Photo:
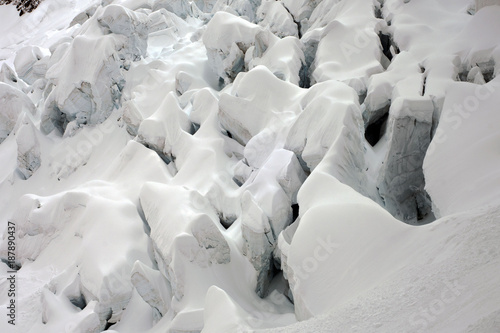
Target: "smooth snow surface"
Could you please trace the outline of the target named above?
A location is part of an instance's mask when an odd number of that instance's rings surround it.
[[[500,332],[500,78],[500,2],[495,0],[137,0],[43,0],[37,10],[19,17],[13,5],[0,5],[0,245],[0,332],[218,333],[255,332]],[[15,224],[15,262],[9,249],[9,224]],[[15,327],[6,314],[13,299],[16,305]],[[11,274],[16,276],[16,297],[9,296]]]

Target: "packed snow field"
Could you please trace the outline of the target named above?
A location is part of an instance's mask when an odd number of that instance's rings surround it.
[[[500,0],[147,0],[44,0],[35,11],[19,17],[14,5],[0,6],[0,237],[0,332],[128,332],[500,332],[500,76]]]

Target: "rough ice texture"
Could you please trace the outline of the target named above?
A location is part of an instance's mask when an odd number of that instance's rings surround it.
[[[301,75],[301,71],[305,65],[305,58],[300,40],[294,37],[288,36],[277,41],[272,45],[261,55],[247,52],[246,55],[249,55],[245,59],[246,66],[251,69],[260,65],[266,66],[276,77],[294,84],[299,85],[304,78]],[[257,46],[254,46],[249,49],[255,50]]]
[[[26,195],[12,220],[17,225],[19,238],[17,257],[21,265],[57,253],[60,246],[68,246],[66,259],[57,266],[68,270],[52,282],[55,287],[76,278],[70,274],[75,269],[71,262],[77,262],[76,270],[79,278],[78,287],[78,296],[82,295],[87,302],[95,301],[100,305],[96,311],[100,322],[104,325],[107,320],[114,322],[119,320],[123,309],[130,298],[132,287],[129,273],[135,260],[140,260],[150,265],[149,257],[140,248],[145,245],[146,236],[143,232],[140,219],[132,204],[89,195],[84,192],[75,191],[44,198]],[[128,238],[130,243],[109,243],[109,238],[120,237]],[[91,244],[98,238],[101,245]]]
[[[377,36],[377,22],[373,15],[373,8],[372,3],[360,0],[350,1],[327,0],[320,3],[314,10],[309,20],[310,27],[303,36],[304,42],[310,44],[313,40],[318,44],[311,70],[311,78],[313,82],[320,82],[332,79],[342,81],[354,88],[359,95],[365,94],[367,80],[371,75],[382,72],[380,45]],[[351,16],[354,11],[358,19],[353,20]]]
[[[302,110],[290,130],[287,140],[286,147],[296,153],[307,165],[310,170],[314,169],[322,159],[329,148],[335,143],[339,144],[343,140],[353,141],[354,147],[345,150],[351,154],[361,156],[362,147],[361,143],[360,112],[356,92],[346,85],[335,81],[331,81],[320,84],[314,85],[303,98],[300,103]],[[341,138],[345,126],[351,138]],[[355,162],[354,168],[362,168],[362,162]],[[345,151],[340,147],[338,151]],[[353,161],[359,160],[357,156]]]
[[[186,115],[179,106],[174,94],[170,93],[165,98],[163,102],[153,115],[142,121],[136,118],[140,117],[137,111],[133,109],[133,104],[129,104],[126,115],[130,122],[140,123],[138,130],[137,128],[138,141],[156,151],[168,161],[173,160],[172,151],[174,146],[178,145],[188,133],[192,132],[191,123]]]
[[[275,76],[265,66],[258,66],[249,72],[239,76],[233,87],[234,94],[222,93],[219,100],[219,116],[222,126],[230,132],[239,143],[247,144],[249,140],[267,127],[272,126],[279,126],[280,120],[287,117],[289,112],[293,110],[288,110],[282,106],[279,106],[280,97],[282,96],[287,99],[288,104],[296,98],[295,94],[299,93],[299,88],[293,85],[280,80]],[[260,86],[256,89],[250,87],[259,82]],[[290,95],[286,93],[292,93],[295,95]],[[293,108],[297,108],[296,104]]]
[[[363,114],[363,118],[366,125],[370,124],[381,118],[386,112],[387,114],[392,99],[393,89],[399,81],[411,76],[419,75],[420,69],[416,61],[410,53],[403,51],[393,60],[385,72],[371,76],[368,82],[367,96],[364,102],[365,106],[365,110]]]
[[[227,264],[231,260],[229,246],[222,233],[215,209],[205,210],[211,207],[208,201],[197,192],[178,186],[165,185],[152,183],[145,185],[141,191],[141,204],[151,229],[151,237],[154,243],[156,257],[162,272],[172,285],[172,292],[178,300],[183,299],[185,282],[184,272],[186,263],[192,263],[200,267],[205,268],[213,264]],[[164,201],[162,197],[171,197],[173,200]]]
[[[163,8],[170,12],[171,12],[183,19],[185,19],[190,13],[191,9],[188,1],[184,0],[173,0],[175,1],[167,0],[154,0],[151,10],[157,11]]]
[[[159,271],[150,268],[137,260],[134,264],[131,275],[131,280],[135,289],[144,301],[150,305],[154,312],[155,320],[157,323],[164,314],[165,316],[170,308],[171,299],[172,297],[170,287],[167,280],[163,277]]]
[[[476,11],[477,11],[484,7],[495,5],[500,5],[500,1],[496,0],[477,0],[475,1],[476,7]]]
[[[251,46],[256,46],[252,50],[254,54],[261,55],[276,37],[266,30],[239,17],[225,12],[217,12],[209,23],[203,37],[203,42],[207,50],[207,54],[210,66],[225,84],[232,82],[238,73],[245,70],[245,53],[249,50]]]
[[[409,222],[414,222],[426,216],[430,210],[429,205],[425,203],[426,199],[424,189],[424,177],[422,166],[425,155],[431,139],[432,118],[434,110],[433,102],[429,99],[424,97],[417,99],[407,99],[399,98],[392,103],[387,128],[389,145],[380,174],[377,187],[387,210],[397,218]]]
[[[276,1],[264,0],[257,11],[258,24],[270,30],[272,33],[281,38],[289,36],[299,37],[298,27],[290,13],[281,1]]]
[[[41,163],[40,145],[36,136],[36,130],[30,120],[26,120],[17,131],[16,138],[18,149],[17,161],[18,169],[26,179],[32,176],[35,171],[40,167]]]

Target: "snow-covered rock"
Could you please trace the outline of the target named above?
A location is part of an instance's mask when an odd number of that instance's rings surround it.
[[[95,311],[103,328],[106,322],[117,322],[131,297],[132,287],[130,280],[130,273],[133,264],[137,259],[150,266],[151,262],[147,253],[147,239],[142,227],[142,222],[134,205],[120,197],[114,190],[102,186],[63,193],[48,197],[29,195],[24,196],[20,206],[11,220],[17,226],[18,234],[17,247],[17,259],[22,266],[21,270],[29,271],[39,265],[47,265],[47,260],[63,246],[67,249],[63,260],[59,261],[53,268],[57,274],[48,274],[53,289],[58,290],[66,284],[74,283],[75,275],[70,274],[75,268],[78,275],[78,295],[83,295],[85,302],[95,301],[98,305]],[[96,194],[109,195],[114,192],[114,200],[106,199]],[[109,242],[114,236],[128,241],[122,242]],[[99,239],[99,245],[93,243],[94,239]],[[67,296],[75,296],[73,291]],[[88,195],[93,191],[94,195]]]
[[[289,198],[292,204],[297,204],[297,194],[300,188],[307,177],[307,175],[302,168],[298,159],[295,154],[289,154],[289,159],[284,158],[286,163],[279,171],[277,178],[278,182]],[[282,156],[285,157],[286,155]]]
[[[179,17],[163,8],[161,8],[153,12],[148,15],[148,20],[147,25],[149,34],[166,29],[170,27],[175,27],[180,30],[185,23]]]
[[[284,278],[288,280],[289,269],[288,266],[288,259],[290,247],[291,241],[292,243],[293,236],[299,224],[300,218],[286,228],[280,233],[278,237],[277,242],[275,249],[274,254],[273,254],[277,262],[278,262],[283,273]],[[293,300],[293,295],[291,292],[286,296]]]
[[[243,254],[248,257],[258,274],[256,291],[259,296],[263,297],[267,295],[273,274],[273,253],[276,247],[278,236],[286,227],[292,223],[293,213],[291,206],[296,203],[297,193],[306,176],[293,152],[282,149],[273,152],[259,168],[255,170],[253,175],[241,188],[245,190],[241,198],[242,205],[241,226],[243,241]],[[266,187],[266,191],[261,190]]]
[[[44,288],[41,294],[41,301],[43,306],[42,321],[45,325],[39,332],[50,332],[51,330],[66,331],[76,331],[97,332],[103,330],[105,327],[105,323],[101,322],[96,312],[98,309],[98,303],[94,301],[89,302],[81,312],[67,299],[59,295],[52,293],[49,289]]]
[[[96,5],[86,8],[84,11],[81,12],[73,18],[70,24],[70,26],[72,26],[76,24],[80,24],[80,25],[86,22],[89,18],[93,16],[98,6]]]
[[[123,87],[124,81],[120,69],[120,65],[116,58],[113,43],[107,37],[91,39],[79,35],[71,44],[58,64],[54,64],[47,73],[48,78],[54,80],[55,86],[46,100],[42,114],[41,130],[45,133],[49,133],[56,128],[64,132],[68,123],[73,121],[78,126],[88,124],[97,124],[102,123],[119,103],[120,91]],[[85,56],[86,66],[76,66],[86,49],[100,50],[91,57]]]
[[[138,134],[139,127],[143,120],[141,112],[138,109],[137,104],[133,100],[129,100],[124,103],[122,108],[123,110],[123,118],[126,124],[128,133],[134,136]]]
[[[283,3],[288,12],[290,13],[296,22],[300,22],[302,27],[307,28],[308,26],[308,20],[316,7],[321,1],[313,0],[301,0],[297,1],[293,0],[283,0]]]

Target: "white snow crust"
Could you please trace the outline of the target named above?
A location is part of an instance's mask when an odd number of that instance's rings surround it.
[[[36,10],[19,17],[13,5],[0,5],[0,223],[0,332],[216,333],[269,332],[497,332],[500,326],[500,99],[500,2],[496,0],[168,0],[43,0]],[[16,274],[16,327],[7,322],[9,275]],[[15,261],[10,259],[8,224],[15,224]]]

